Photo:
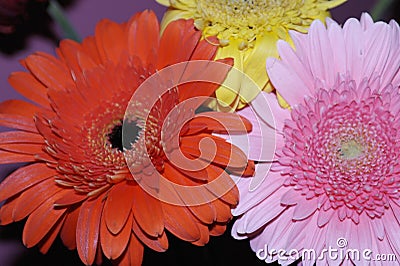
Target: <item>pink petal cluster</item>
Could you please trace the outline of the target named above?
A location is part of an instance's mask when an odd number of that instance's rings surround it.
[[[265,139],[273,136],[276,149],[272,160],[260,155],[255,177],[238,181],[241,200],[233,215],[238,216],[231,234],[238,239],[249,238],[252,248],[260,258],[268,262],[278,261],[281,265],[289,265],[302,255],[303,265],[393,265],[399,262],[377,260],[383,257],[393,259],[392,253],[400,259],[400,51],[400,29],[396,22],[373,22],[369,14],[363,14],[361,20],[349,19],[342,27],[332,20],[328,19],[326,28],[320,21],[315,21],[311,26],[308,34],[291,33],[295,49],[285,42],[279,40],[278,47],[281,59],[267,59],[267,70],[270,78],[277,90],[290,105],[290,109],[281,109],[274,95],[262,93],[252,102],[250,107],[240,112],[258,126],[259,132],[253,133]],[[251,135],[249,153],[261,144]],[[337,249],[336,256],[328,253],[329,249]],[[268,104],[272,113],[272,118],[267,107]],[[311,249],[315,256],[309,255]]]

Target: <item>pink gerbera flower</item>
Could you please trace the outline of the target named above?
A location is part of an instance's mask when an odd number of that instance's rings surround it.
[[[286,266],[302,256],[303,265],[325,265],[354,264],[359,265],[388,263],[376,260],[383,257],[390,260],[400,257],[400,92],[400,44],[399,25],[393,21],[388,24],[381,22],[374,23],[368,14],[364,14],[360,20],[349,19],[342,28],[334,21],[328,19],[326,28],[320,21],[313,22],[308,35],[292,32],[295,50],[286,42],[279,41],[278,46],[281,59],[268,59],[267,70],[271,80],[278,91],[290,105],[290,109],[280,108],[274,95],[262,93],[252,102],[251,107],[239,112],[255,123],[259,123],[264,133],[271,135],[271,131],[275,131],[276,145],[274,159],[270,161],[265,160],[257,165],[256,176],[250,179],[243,179],[238,184],[241,197],[239,205],[233,212],[238,218],[231,232],[235,238],[250,238],[251,246],[259,258],[269,262],[276,261]],[[250,139],[250,152],[257,137],[253,135]],[[269,104],[273,117],[265,108]],[[261,180],[259,184],[254,184],[254,180]],[[330,255],[329,250],[337,250]]]

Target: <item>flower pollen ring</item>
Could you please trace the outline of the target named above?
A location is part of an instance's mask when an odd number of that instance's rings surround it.
[[[158,71],[141,84],[132,96],[125,113],[124,120],[129,121],[131,117],[137,117],[145,121],[145,125],[155,122],[152,113],[159,108],[158,113],[166,111],[162,106],[163,102],[171,100],[180,87],[190,83],[209,83],[221,85],[226,77],[220,73],[227,73],[231,71],[240,71],[224,63],[216,61],[203,61],[199,60],[174,64]],[[211,182],[197,185],[181,183],[177,184],[164,177],[160,172],[162,171],[157,163],[152,161],[148,148],[146,153],[135,157],[134,151],[132,156],[125,156],[127,164],[136,182],[148,193],[159,200],[175,205],[185,206],[205,204],[223,196],[234,187],[235,183],[225,171],[220,172],[217,178],[213,178]],[[210,97],[203,96],[190,97],[190,90],[188,96],[176,102],[166,115],[161,114],[161,130],[156,129],[151,133],[158,137],[169,164],[190,172],[201,171],[211,164],[217,153],[217,145],[214,141],[212,133],[198,141],[199,156],[195,159],[186,157],[179,148],[179,137],[187,122],[198,116],[206,117],[214,120],[225,128],[229,138],[229,126],[223,126],[223,122],[218,120],[218,115],[211,115],[216,112],[195,113],[197,107]],[[129,130],[124,124],[122,130],[123,143],[129,143]],[[138,167],[139,162],[134,161],[136,157],[142,158]],[[229,157],[228,167],[233,164]],[[201,90],[201,85],[196,89]],[[163,97],[168,94],[172,96]],[[208,194],[203,192],[208,190]]]

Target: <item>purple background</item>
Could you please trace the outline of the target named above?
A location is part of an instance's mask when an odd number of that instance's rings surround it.
[[[160,19],[165,9],[165,8],[150,0],[120,0],[116,1],[106,0],[81,0],[73,2],[66,8],[66,13],[75,28],[82,37],[93,34],[96,23],[103,18],[108,18],[115,21],[120,22],[126,21],[133,13],[147,9],[153,9],[158,15]],[[79,264],[79,260],[75,253],[66,251],[62,248],[52,248],[47,256],[40,255],[36,249],[26,249],[21,242],[23,223],[18,223],[15,225],[0,227],[0,266],[17,265],[55,265],[55,261],[59,265],[64,265]],[[8,75],[14,71],[23,70],[17,61],[36,51],[42,51],[54,54],[55,43],[42,35],[32,34],[25,38],[25,44],[24,48],[11,54],[7,54],[0,52],[0,101],[13,98],[21,98],[13,90],[7,81]],[[370,10],[375,1],[373,0],[348,0],[348,2],[332,11],[333,18],[342,23],[349,17],[354,17],[359,18],[362,12]],[[0,166],[0,180],[1,180],[16,166]],[[59,32],[59,29],[53,25],[49,25],[55,32]],[[64,262],[63,258],[70,258]]]

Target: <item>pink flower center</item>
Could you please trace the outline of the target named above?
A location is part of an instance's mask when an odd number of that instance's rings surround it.
[[[280,158],[279,162],[284,168],[283,174],[289,176],[285,185],[292,186],[308,199],[317,197],[323,210],[332,208],[337,210],[342,209],[339,216],[342,221],[346,216],[357,222],[357,217],[364,211],[371,217],[381,217],[388,206],[388,198],[399,199],[400,179],[398,175],[400,171],[399,158],[400,145],[399,140],[400,125],[398,113],[399,109],[399,93],[390,87],[381,90],[371,91],[366,83],[356,88],[354,82],[347,81],[340,84],[334,89],[328,90],[321,89],[315,98],[307,98],[304,103],[294,107],[291,114],[293,119],[286,122],[284,129],[285,145],[283,149],[277,153]]]

